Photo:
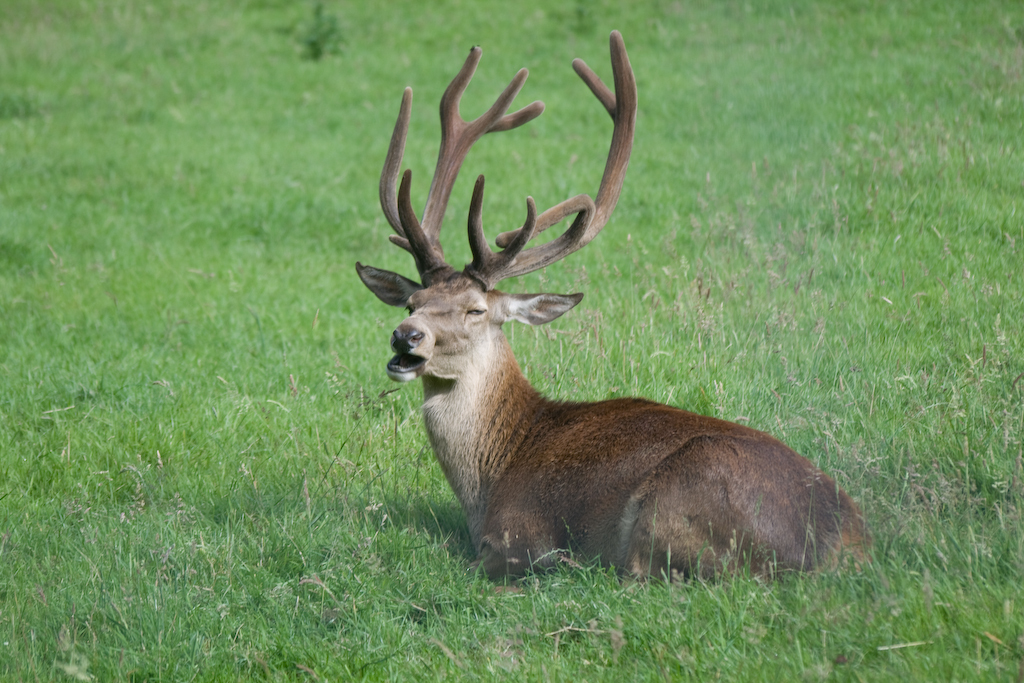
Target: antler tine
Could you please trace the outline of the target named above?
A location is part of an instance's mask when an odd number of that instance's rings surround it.
[[[610,93],[605,85],[594,74],[592,80],[585,72],[594,73],[580,60],[573,64],[577,72],[607,109],[614,122],[613,134],[608,158],[596,200],[597,214],[587,230],[587,243],[604,227],[616,206],[623,184],[633,143],[637,105],[636,81],[621,34],[614,30],[610,37],[610,48],[615,94]]]
[[[477,273],[485,269],[489,262],[493,260],[494,255],[487,242],[483,233],[482,220],[482,207],[484,183],[484,175],[479,175],[475,183],[468,216],[468,238],[473,258],[472,263],[464,271]],[[481,279],[481,283],[488,289],[486,281]]]
[[[476,181],[470,207],[468,225],[469,241],[474,260],[465,268],[464,272],[482,284],[486,290],[492,289],[494,284],[507,277],[506,271],[514,265],[517,256],[534,235],[537,222],[537,212],[535,203],[532,197],[527,197],[527,218],[522,228],[517,231],[517,238],[502,251],[496,254],[489,247],[483,233],[482,220],[482,207],[484,188],[484,175],[479,175]]]
[[[379,189],[379,196],[382,209],[389,223],[405,244],[398,244],[408,251],[409,247],[401,223],[398,209],[396,193],[396,183],[398,178],[411,116],[412,89],[408,86],[404,91],[398,116],[380,178]]]
[[[413,254],[418,270],[425,285],[429,286],[431,278],[440,271],[450,271],[451,267],[445,262],[439,246],[431,243],[417,219],[411,203],[410,194],[411,179],[412,171],[407,169],[403,175],[398,194],[398,208],[400,221],[406,236],[406,242],[409,246],[409,251]],[[394,235],[391,241],[395,241]]]
[[[511,237],[505,249],[497,255],[503,254],[519,243],[519,250],[540,231],[541,221],[544,215],[557,209],[562,218],[576,213],[576,218],[566,231],[550,242],[519,252],[502,271],[499,277],[495,277],[488,273],[483,277],[491,282],[491,287],[499,281],[535,271],[559,260],[583,247],[588,241],[588,227],[592,222],[596,212],[594,201],[587,194],[580,194],[563,202],[539,216],[528,238],[523,235],[526,227],[503,234]]]
[[[476,69],[483,51],[476,45],[471,50],[464,65],[445,91],[440,104],[440,114],[442,126],[442,139],[437,164],[424,210],[422,224],[425,232],[433,242],[439,242],[440,229],[453,186],[463,162],[473,144],[486,133],[509,130],[524,124],[540,115],[544,108],[544,103],[537,101],[512,114],[504,114],[523,86],[529,74],[525,68],[520,70],[488,110],[471,122],[463,121],[459,109],[461,98]]]
[[[584,246],[596,236],[608,221],[620,194],[632,147],[637,106],[636,83],[621,34],[614,30],[609,38],[615,93],[611,91],[581,59],[573,61],[574,69],[612,116],[614,126],[609,154],[595,203],[585,194],[561,202],[539,215],[534,234],[538,234],[572,214],[581,211],[572,225],[563,235],[549,243],[523,251],[516,260],[515,266],[502,279],[528,273],[561,259]],[[506,248],[518,239],[522,229],[501,233],[496,240],[497,246]]]

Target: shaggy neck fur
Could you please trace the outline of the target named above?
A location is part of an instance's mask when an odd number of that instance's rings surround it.
[[[523,375],[503,334],[499,331],[492,343],[484,346],[485,353],[477,354],[468,362],[460,378],[454,380],[423,376],[424,395],[423,412],[426,430],[433,450],[466,515],[473,544],[479,550],[490,485],[500,475],[510,455],[525,437],[537,406],[542,399]]]

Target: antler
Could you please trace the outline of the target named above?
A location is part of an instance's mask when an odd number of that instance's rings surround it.
[[[610,149],[596,202],[585,194],[570,198],[537,215],[533,198],[527,198],[528,217],[522,228],[500,234],[495,243],[504,250],[494,254],[487,245],[482,228],[483,175],[476,182],[469,217],[469,239],[474,259],[464,272],[490,290],[501,280],[532,272],[559,260],[588,244],[605,226],[619,198],[632,147],[637,105],[636,82],[620,32],[614,30],[609,38],[615,90],[614,94],[580,58],[573,61],[573,68],[611,115],[614,125]],[[380,181],[380,200],[385,216],[397,234],[390,236],[392,242],[411,253],[426,287],[433,278],[454,270],[445,262],[439,236],[444,214],[459,170],[471,146],[486,133],[513,129],[539,116],[545,107],[539,100],[510,115],[505,113],[527,79],[528,71],[522,68],[485,114],[468,123],[459,114],[459,102],[478,65],[483,50],[473,46],[464,65],[443,94],[440,106],[442,137],[438,159],[421,222],[416,217],[410,198],[411,171],[405,171],[397,196],[395,190],[410,120],[412,95],[411,87],[405,90]],[[536,235],[575,213],[577,217],[563,234],[549,243],[524,250],[527,243]]]
[[[551,245],[561,241],[581,247],[587,230],[593,219],[596,209],[593,200],[585,193],[564,201],[538,217],[533,197],[527,197],[527,220],[522,228],[502,234],[509,237],[502,251],[495,253],[488,247],[482,226],[482,206],[484,186],[484,175],[479,175],[475,185],[469,215],[469,241],[474,260],[465,269],[465,273],[480,282],[486,290],[492,289],[497,282],[538,269],[560,259],[575,249],[567,250],[545,249]],[[565,233],[551,243],[522,252],[527,243],[541,230],[556,223],[572,213],[577,213],[577,217]],[[553,221],[550,216],[558,216]],[[541,221],[549,221],[545,226]]]
[[[380,180],[380,202],[386,218],[397,234],[390,237],[392,242],[413,254],[424,285],[429,286],[429,281],[440,272],[452,269],[444,260],[439,235],[444,215],[454,183],[465,157],[474,143],[485,134],[513,129],[539,116],[545,107],[539,100],[511,114],[504,114],[526,81],[528,70],[521,69],[489,109],[474,121],[466,122],[461,118],[459,110],[460,100],[480,61],[482,50],[473,46],[464,65],[446,89],[440,104],[442,139],[437,163],[421,221],[417,220],[409,198],[411,171],[405,171],[397,199],[395,188],[405,144],[411,111],[412,89],[406,88]]]
[[[621,34],[614,30],[609,38],[615,93],[611,91],[581,59],[573,60],[573,68],[604,106],[613,119],[614,126],[609,153],[596,202],[584,194],[563,201],[538,216],[532,198],[528,198],[528,219],[522,228],[500,234],[495,242],[504,250],[496,254],[490,250],[482,233],[481,210],[484,178],[478,178],[470,211],[469,238],[474,260],[464,271],[490,289],[501,280],[535,271],[563,258],[589,243],[606,224],[619,198],[633,142],[637,104],[636,83]],[[572,224],[562,235],[548,243],[522,251],[526,244],[536,235],[574,213],[578,215]]]

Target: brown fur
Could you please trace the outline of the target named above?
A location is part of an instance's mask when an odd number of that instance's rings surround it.
[[[514,420],[528,429],[516,446],[490,458],[496,463],[487,474],[488,500],[478,549],[483,567],[492,579],[554,564],[559,550],[572,550],[637,576],[712,576],[723,570],[749,569],[762,575],[781,569],[814,570],[845,548],[859,555],[869,540],[859,511],[851,499],[829,477],[770,435],[739,425],[639,399],[619,399],[595,403],[560,403],[543,399],[520,376],[500,388],[525,404]],[[498,441],[509,442],[511,435],[498,433]]]

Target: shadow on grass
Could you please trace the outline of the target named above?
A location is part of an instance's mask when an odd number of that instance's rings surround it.
[[[391,522],[396,525],[410,527],[425,532],[435,543],[464,558],[470,563],[476,556],[470,536],[465,516],[457,503],[453,501],[436,501],[422,495],[415,495],[408,498],[388,497],[384,504]]]

